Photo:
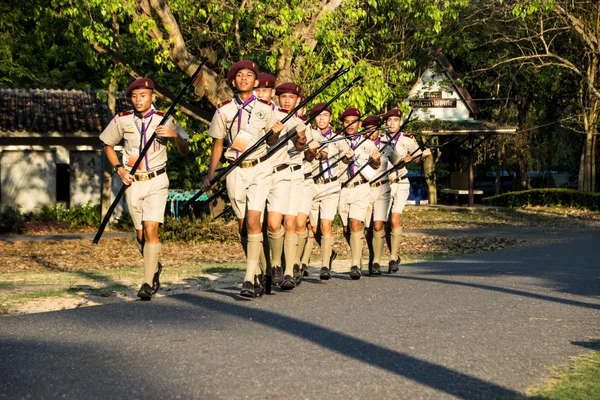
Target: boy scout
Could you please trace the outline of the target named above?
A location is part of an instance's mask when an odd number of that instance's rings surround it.
[[[273,280],[275,284],[280,283],[283,290],[292,290],[299,281],[299,270],[293,266],[298,248],[298,236],[296,232],[296,222],[303,186],[302,160],[304,147],[308,140],[306,127],[301,119],[297,115],[293,115],[285,124],[284,129],[286,134],[293,130],[297,131],[298,135],[288,142],[286,146],[273,155],[273,184],[268,205],[269,244],[272,250]],[[276,111],[276,116],[281,119],[287,116],[289,112],[297,106],[301,89],[299,85],[289,82],[276,86],[275,91],[280,107]],[[281,279],[281,247],[285,260],[285,270]],[[286,135],[280,134],[280,140],[286,140]],[[293,280],[295,274],[297,279]],[[283,227],[281,223],[283,217]]]
[[[332,229],[332,223],[337,211],[341,187],[338,175],[340,171],[340,164],[332,167],[341,157],[343,162],[349,163],[350,158],[343,158],[346,154],[350,155],[349,147],[345,141],[337,141],[321,147],[320,155],[315,157],[318,161],[318,166],[313,168],[310,172],[313,176],[323,173],[320,177],[313,179],[314,184],[313,188],[314,192],[309,218],[314,235],[320,229],[321,236],[320,241],[322,256],[320,279],[327,280],[331,278],[331,264],[335,256],[333,249],[334,241]],[[335,134],[331,126],[331,119],[332,107],[328,106],[323,111],[319,112],[327,103],[319,103],[310,110],[311,117],[315,115],[316,129],[313,130],[313,135],[319,142],[331,139]],[[309,251],[308,242],[304,252]]]
[[[399,250],[402,231],[401,224],[401,215],[405,207],[410,191],[410,183],[407,175],[408,169],[405,167],[390,172],[389,181],[391,188],[391,219],[390,258],[388,270],[389,273],[394,273],[398,271],[400,261]],[[401,126],[402,118],[402,112],[395,108],[384,115],[389,132],[392,136],[393,146],[399,157],[403,162],[408,163],[412,161],[413,157],[418,157],[420,163],[421,155],[418,143],[410,136],[399,131]],[[427,157],[426,152],[422,156]],[[410,155],[415,152],[413,156]]]
[[[259,269],[259,257],[261,252],[263,238],[260,219],[265,206],[267,194],[263,187],[269,187],[271,179],[269,164],[264,162],[267,158],[267,146],[275,143],[283,126],[275,117],[271,105],[256,98],[253,91],[257,83],[258,67],[251,61],[243,60],[234,64],[228,73],[227,80],[236,88],[237,93],[232,99],[220,104],[212,119],[208,133],[213,139],[212,153],[208,173],[203,184],[203,190],[209,190],[224,147],[225,139],[228,145],[225,155],[228,160],[234,160],[264,136],[270,128],[274,133],[264,143],[245,158],[243,162],[228,175],[226,181],[227,192],[238,220],[240,232],[247,229],[247,266],[246,273],[240,294],[245,297],[259,297],[265,292],[262,283],[264,276]]]
[[[364,236],[363,223],[365,219],[370,195],[370,188],[367,176],[371,175],[373,170],[380,168],[380,154],[373,142],[369,140],[364,140],[359,136],[354,136],[350,142],[351,148],[347,154],[351,160],[342,180],[347,183],[340,193],[338,212],[343,225],[346,238],[350,246],[352,259],[350,273],[350,277],[354,280],[361,279],[361,260]],[[339,118],[342,122],[348,136],[358,132],[360,125],[359,121],[361,114],[356,108],[348,108]],[[354,175],[366,162],[368,166],[360,174]]]
[[[381,121],[379,117],[375,116],[369,116],[363,120],[363,125],[366,130],[374,130],[369,138],[376,146],[381,154],[381,158],[380,166],[377,170],[373,171],[373,175],[369,177],[370,194],[370,198],[365,221],[365,226],[367,229],[367,242],[369,250],[369,275],[381,275],[380,265],[385,241],[385,224],[388,218],[390,199],[390,186],[387,178],[381,179],[374,181],[373,179],[385,173],[388,167],[388,161],[393,150],[390,146],[386,146],[387,140],[384,136],[380,137],[379,132],[376,128],[381,125]]]
[[[139,78],[129,85],[125,94],[131,99],[135,109],[115,116],[100,136],[107,159],[124,184],[129,186],[125,192],[126,201],[137,235],[137,245],[144,258],[144,281],[137,295],[143,300],[150,300],[152,296],[160,287],[159,278],[160,273],[158,259],[161,246],[158,236],[158,227],[164,220],[164,214],[168,193],[169,182],[166,172],[167,153],[166,140],[171,141],[183,156],[189,152],[187,141],[188,137],[183,128],[171,119],[164,125],[158,126],[165,113],[156,110],[152,104],[155,98],[153,81],[147,78]],[[158,137],[150,147],[137,171],[130,171],[137,159],[139,154],[155,131]],[[120,163],[114,147],[124,138],[123,162]]]

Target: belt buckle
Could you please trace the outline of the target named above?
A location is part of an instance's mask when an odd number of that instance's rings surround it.
[[[244,168],[248,168],[253,166],[253,161],[242,161],[240,164],[241,167]]]
[[[136,181],[145,181],[150,180],[150,174],[136,174]]]
[[[324,184],[325,180],[323,177],[320,177],[316,179],[315,182],[315,183],[320,184]]]

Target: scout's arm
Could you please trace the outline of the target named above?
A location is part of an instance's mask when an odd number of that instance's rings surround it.
[[[215,172],[220,162],[221,154],[222,156],[224,145],[224,139],[220,138],[220,139],[213,138],[213,142],[211,156],[209,164],[209,169],[207,174],[202,185],[202,189],[206,192],[211,188],[210,182],[214,177]]]
[[[120,162],[116,153],[113,146],[108,145],[104,144],[104,151],[109,162],[113,167],[120,164]],[[133,177],[122,165],[117,171],[117,173],[125,185],[129,185],[133,182]]]
[[[189,147],[187,142],[182,136],[179,132],[179,127],[175,126],[175,128],[165,125],[161,125],[156,128],[156,132],[157,136],[168,138],[176,147],[179,153],[185,156],[189,153]]]

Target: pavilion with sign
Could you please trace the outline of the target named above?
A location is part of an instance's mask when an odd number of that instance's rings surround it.
[[[450,188],[442,191],[459,195],[466,194],[468,198],[468,205],[473,207],[475,191],[473,187],[474,181],[473,165],[474,159],[474,149],[491,136],[502,134],[515,134],[517,128],[486,121],[477,120],[479,109],[467,90],[456,82],[458,76],[453,67],[440,49],[430,52],[431,61],[422,71],[417,82],[410,91],[405,103],[413,109],[413,117],[417,117],[417,122],[408,126],[406,130],[417,135],[440,136],[464,136],[464,140],[469,142],[468,172],[462,185],[460,171],[454,172],[451,176]],[[482,137],[479,142],[475,143],[476,137]]]

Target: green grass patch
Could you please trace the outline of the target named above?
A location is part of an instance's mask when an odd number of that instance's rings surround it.
[[[567,366],[557,368],[553,370],[552,375],[545,383],[531,390],[531,396],[519,398],[521,399],[534,400],[595,400],[600,399],[600,351],[595,350],[577,358]]]
[[[596,211],[600,211],[600,193],[586,192],[568,189],[536,189],[524,191],[506,193],[501,195],[489,197],[482,200],[484,204],[492,206],[501,206],[514,208],[528,206],[559,206]]]

